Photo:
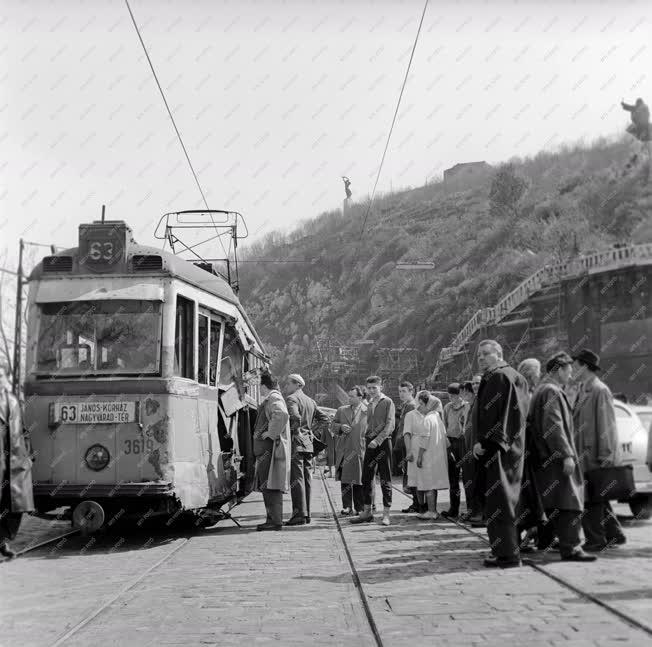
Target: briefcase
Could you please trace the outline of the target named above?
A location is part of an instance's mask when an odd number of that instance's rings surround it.
[[[630,498],[634,494],[636,489],[633,474],[633,468],[630,464],[621,466],[609,467],[592,470],[586,473],[588,501],[615,500],[625,500]]]

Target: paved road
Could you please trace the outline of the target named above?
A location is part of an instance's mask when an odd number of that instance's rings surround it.
[[[253,495],[238,509],[243,531],[225,522],[194,536],[142,532],[85,539],[78,537],[0,565],[0,646],[90,645],[212,645],[275,644],[288,645],[375,645],[324,489],[315,486],[314,524],[273,533],[256,533],[252,528],[264,516],[260,495]],[[397,515],[389,529],[376,524],[342,527],[384,645],[483,645],[525,642],[530,646],[567,644],[572,646],[652,645],[652,638],[531,568],[499,572],[484,569],[480,563],[486,549],[481,539],[452,524],[418,522],[413,516]],[[649,622],[652,593],[652,537],[650,521],[628,529],[630,544],[592,566],[550,563],[543,567],[577,584],[589,588],[638,618]],[[33,541],[33,536],[46,531],[37,519],[26,523],[21,541]],[[339,508],[339,485],[327,478],[335,505]],[[396,492],[396,509],[406,501]]]

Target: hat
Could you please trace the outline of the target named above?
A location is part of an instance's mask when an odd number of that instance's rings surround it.
[[[447,388],[447,392],[452,395],[458,395],[460,392],[460,384],[455,382],[450,384],[449,384]]]
[[[299,384],[303,387],[305,386],[305,380],[298,374],[290,374],[289,376],[288,374],[288,379],[293,381]]]
[[[546,372],[550,373],[555,370],[562,367],[573,363],[573,359],[565,352],[558,352],[549,359],[546,364]]]
[[[600,371],[601,367],[599,366],[600,356],[588,349],[582,349],[579,353],[573,356],[573,360],[579,361],[587,365],[591,370],[596,371]]]

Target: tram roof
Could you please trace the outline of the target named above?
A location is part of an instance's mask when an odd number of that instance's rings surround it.
[[[113,276],[129,276],[135,279],[144,275],[170,276],[191,284],[203,291],[218,297],[236,306],[254,335],[259,346],[264,351],[264,346],[257,333],[242,304],[227,281],[220,276],[196,266],[193,262],[157,248],[138,244],[132,240],[129,244],[126,262],[127,267],[131,267],[133,256],[160,256],[162,268],[157,270],[137,271],[132,270],[118,273],[94,273],[82,270],[75,272],[61,272],[51,273],[44,271],[44,261],[42,260],[35,266],[29,276],[29,281],[34,281],[56,279],[60,280],[68,276],[78,278],[82,276],[97,278]],[[54,257],[73,257],[73,268],[79,268],[79,246],[57,252]]]

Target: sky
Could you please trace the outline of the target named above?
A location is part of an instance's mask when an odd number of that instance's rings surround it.
[[[275,229],[288,230],[300,222],[341,206],[344,193],[341,175],[349,176],[354,199],[363,200],[372,190],[424,5],[420,1],[318,0],[131,0],[131,6],[210,208],[241,211],[253,239]],[[99,218],[102,203],[107,205],[107,218],[127,220],[140,243],[151,244],[156,223],[164,212],[204,206],[166,111],[123,0],[1,0],[0,9],[0,248],[4,266],[14,267],[18,239],[75,247],[78,224]],[[652,99],[652,1],[430,1],[378,186],[378,192],[424,184],[458,162],[485,160],[491,164],[620,133],[629,122],[619,100]]]

